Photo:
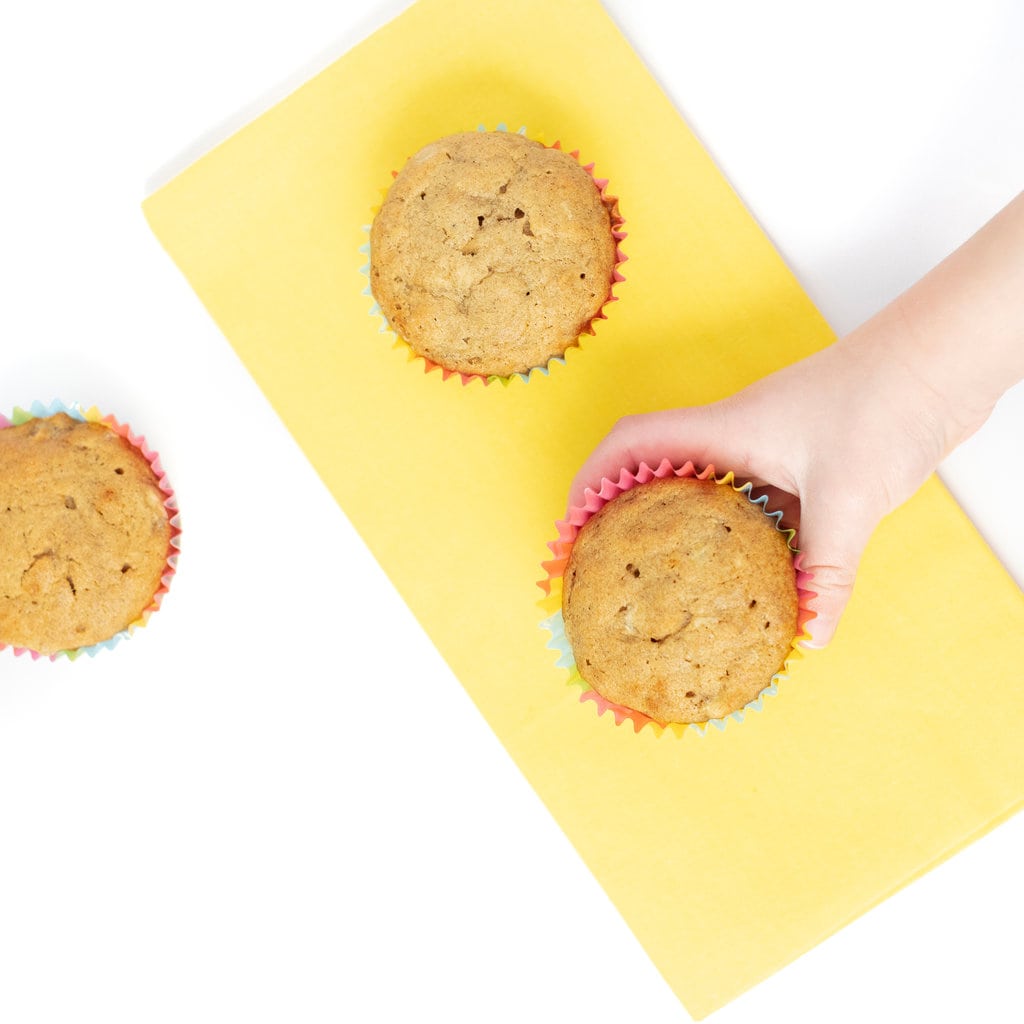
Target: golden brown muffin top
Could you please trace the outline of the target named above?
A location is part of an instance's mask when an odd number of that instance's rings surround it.
[[[671,476],[632,488],[609,502],[582,527],[574,543],[563,579],[563,618],[577,667],[584,680],[605,698],[662,722],[700,722],[724,716],[753,700],[782,665],[797,629],[798,600],[792,555],[785,538],[757,506],[727,485]]]
[[[171,529],[162,491],[147,460],[133,445],[102,423],[81,422],[61,413],[0,430],[0,642],[49,654],[90,645],[112,637],[142,615],[160,587],[169,550]]]
[[[392,185],[371,229],[371,287],[386,319],[417,353],[448,369],[485,376],[507,376],[543,365],[566,350],[598,313],[609,296],[616,255],[610,213],[592,177],[569,155],[508,132],[471,132],[445,137],[424,147],[409,160]]]

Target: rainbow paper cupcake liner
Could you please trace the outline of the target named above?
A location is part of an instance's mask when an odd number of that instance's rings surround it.
[[[580,702],[593,702],[600,717],[610,711],[617,726],[629,721],[637,733],[648,726],[660,735],[666,733],[679,737],[692,730],[703,736],[710,729],[723,731],[729,720],[742,722],[745,713],[762,711],[765,699],[776,695],[781,681],[786,679],[790,663],[803,656],[799,643],[808,636],[804,626],[815,616],[808,603],[817,595],[808,588],[812,577],[800,568],[801,554],[794,546],[795,531],[781,526],[782,511],[767,511],[767,496],[753,497],[751,483],[737,485],[731,471],[718,477],[712,464],[700,471],[690,460],[678,468],[665,458],[655,469],[643,462],[635,472],[622,468],[616,481],[603,479],[599,491],[587,488],[583,505],[570,507],[566,517],[556,523],[558,538],[547,545],[554,557],[541,563],[547,577],[538,584],[546,595],[540,603],[546,615],[540,626],[551,635],[546,647],[557,652],[556,666],[568,672],[567,684],[581,688]],[[798,598],[797,632],[781,667],[752,701],[726,716],[697,723],[662,723],[638,711],[612,702],[593,690],[581,676],[565,631],[561,608],[563,574],[576,538],[583,525],[609,501],[636,486],[673,475],[713,481],[718,485],[730,486],[760,508],[784,537],[793,554]]]
[[[121,630],[109,638],[87,646],[72,648],[45,655],[30,648],[0,643],[0,650],[9,647],[17,657],[27,653],[33,660],[45,657],[52,661],[64,656],[72,661],[84,654],[92,657],[102,650],[111,649],[139,628],[144,627],[153,613],[158,610],[175,574],[179,556],[181,528],[176,497],[161,466],[158,453],[148,447],[145,436],[135,434],[127,424],[122,424],[112,415],[103,415],[94,407],[86,409],[76,403],[68,404],[55,400],[48,405],[35,401],[27,410],[16,407],[9,418],[0,414],[0,430],[39,418],[46,418],[62,413],[82,422],[102,423],[140,452],[150,465],[160,490],[166,496],[163,503],[171,530],[165,567],[160,583],[150,602],[137,618],[130,622]]]
[[[393,335],[393,347],[405,353],[409,363],[421,363],[425,374],[438,370],[443,382],[454,377],[460,379],[464,386],[478,380],[485,385],[497,383],[507,387],[514,379],[526,383],[535,375],[547,376],[554,365],[566,365],[566,353],[551,357],[545,364],[509,376],[483,375],[449,369],[418,353],[390,325],[373,295],[370,280],[370,245],[369,238],[372,224],[364,224],[363,229],[368,239],[358,250],[366,260],[359,270],[368,280],[362,293],[370,298],[369,315],[382,321],[378,333]],[[619,299],[614,293],[614,286],[626,280],[618,268],[629,259],[622,249],[622,242],[628,236],[623,227],[625,222],[618,208],[619,199],[608,191],[608,179],[596,177],[593,162],[582,164],[578,150],[570,150],[569,154],[593,179],[611,219],[612,234],[616,244],[615,261],[607,295],[598,312],[565,351],[581,347],[582,336],[595,336],[595,322],[607,319],[606,307]],[[517,130],[519,134],[547,146],[541,135],[528,134],[524,125]],[[370,209],[375,217],[389,190],[382,187],[379,202]],[[509,131],[505,122],[496,126],[496,131]],[[549,148],[563,150],[561,143],[556,140]],[[489,130],[483,125],[478,125],[476,130],[483,132]],[[399,173],[392,169],[391,174],[393,180]]]

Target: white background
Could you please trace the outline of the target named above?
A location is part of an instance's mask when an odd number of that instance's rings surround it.
[[[138,206],[147,192],[349,48],[405,5],[393,2],[178,0],[174,3],[23,3],[0,24],[3,145],[0,154],[0,409],[58,396],[97,404],[143,429],[162,454],[185,514],[183,563],[164,608],[132,641],[91,661],[35,662],[0,651],[0,1022],[294,1021],[687,1021],[687,1016],[401,602],[148,229]],[[838,331],[854,327],[953,248],[1024,186],[1024,8],[1014,0],[949,3],[667,3],[608,0],[613,15]],[[1024,935],[1024,821],[1016,818],[715,1015],[716,1022],[1019,1021],[1024,1015],[1018,980]],[[1019,582],[1024,580],[1019,459],[1024,431],[1024,389],[1014,389],[982,432],[946,464],[944,476]],[[985,728],[969,708],[965,727]]]

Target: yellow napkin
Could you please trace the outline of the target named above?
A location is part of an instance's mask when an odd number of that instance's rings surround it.
[[[1023,597],[936,479],[881,526],[866,555],[854,600],[835,645],[800,662],[765,711],[706,735],[636,734],[577,702],[539,627],[537,578],[573,473],[620,414],[715,399],[832,341],[831,331],[596,0],[423,0],[157,192],[144,206],[153,227],[474,700],[691,1013],[699,1017],[723,1004],[1018,808],[1024,789]],[[436,136],[502,122],[578,149],[621,199],[629,262],[607,321],[547,377],[487,387],[422,372],[369,315],[360,248],[373,204],[407,156]]]

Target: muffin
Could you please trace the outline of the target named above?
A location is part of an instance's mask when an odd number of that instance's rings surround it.
[[[388,323],[417,353],[448,370],[488,377],[506,377],[542,366],[574,344],[609,299],[617,257],[613,202],[604,198],[593,177],[569,155],[516,134],[498,131],[455,134],[431,143],[414,155],[395,179],[372,225],[370,240],[371,291]]]
[[[697,723],[724,717],[754,700],[783,665],[798,627],[798,595],[792,554],[784,534],[743,494],[712,481],[670,476],[632,488],[614,498],[584,524],[574,542],[563,576],[562,609],[565,630],[580,676],[604,698],[663,723]]]
[[[0,643],[49,655],[86,647],[109,639],[136,622],[151,605],[165,575],[173,530],[165,504],[167,498],[145,454],[103,422],[82,422],[62,412],[0,429]]]

